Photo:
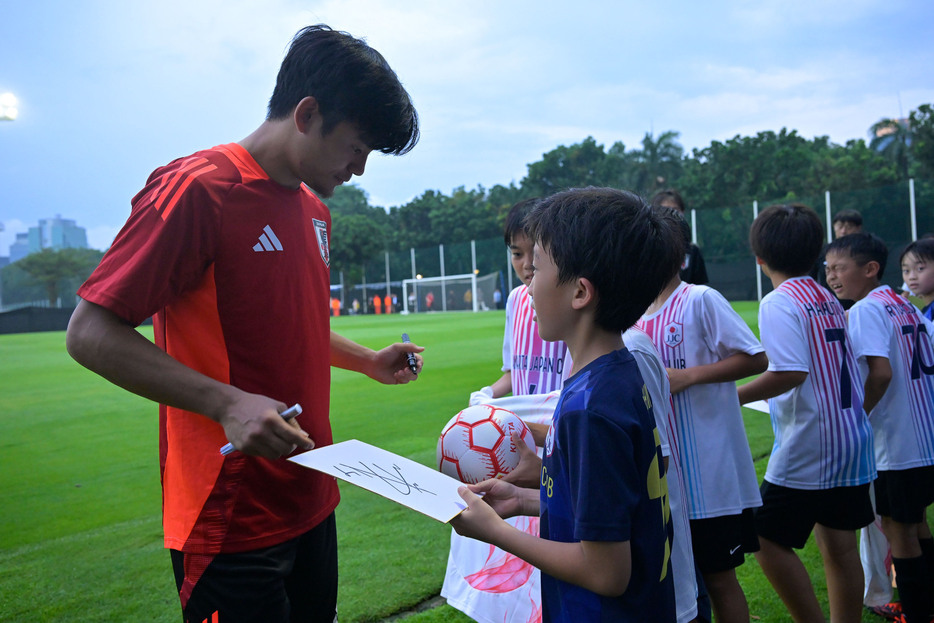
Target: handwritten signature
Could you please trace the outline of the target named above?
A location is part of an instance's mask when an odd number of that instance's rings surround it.
[[[335,465],[334,468],[342,473],[349,479],[355,476],[370,478],[378,478],[401,494],[406,496],[415,493],[426,493],[432,495],[438,494],[421,487],[416,483],[409,483],[404,476],[400,467],[394,464],[390,470],[375,463],[370,466],[361,461],[359,467],[343,464]]]

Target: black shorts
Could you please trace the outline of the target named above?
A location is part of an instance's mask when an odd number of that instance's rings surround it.
[[[690,520],[690,526],[694,559],[697,567],[703,574],[712,573],[733,569],[743,564],[746,553],[752,553],[759,550],[759,543],[752,509],[746,509],[740,514],[702,519]]]
[[[181,600],[184,620],[190,623],[217,621],[221,623],[288,623],[291,619],[319,623],[333,623],[336,618],[337,587],[338,581],[336,523],[333,513],[320,524],[302,536],[272,547],[240,553],[205,556],[170,550],[174,573]]]
[[[763,505],[755,513],[757,531],[760,536],[783,546],[798,549],[803,548],[815,524],[838,530],[856,530],[872,523],[875,518],[869,494],[869,484],[818,490],[804,490],[785,487],[764,481],[760,489]]]
[[[880,516],[889,517],[898,523],[913,524],[924,522],[926,507],[934,503],[934,465],[903,470],[879,471],[875,484],[876,511]]]

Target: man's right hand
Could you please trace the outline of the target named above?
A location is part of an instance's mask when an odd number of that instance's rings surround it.
[[[295,419],[285,420],[279,414],[287,408],[284,403],[256,394],[245,394],[220,413],[217,420],[223,427],[227,438],[239,452],[271,459],[275,459],[290,454],[297,448],[309,450],[314,448],[314,443]]]

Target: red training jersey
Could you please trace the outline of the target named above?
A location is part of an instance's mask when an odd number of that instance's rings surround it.
[[[332,443],[329,419],[330,355],[328,242],[331,218],[327,209],[305,186],[293,190],[272,181],[241,145],[229,144],[193,154],[157,169],[133,201],[130,217],[99,266],[77,293],[83,298],[106,308],[135,325],[153,316],[156,344],[178,361],[216,380],[304,408],[298,420],[319,448]],[[239,453],[223,457],[218,450],[227,441],[221,426],[204,416],[160,404],[160,458],[166,547],[201,554],[245,551],[278,544],[308,531],[332,512],[340,495],[333,478],[282,459],[272,461]]]

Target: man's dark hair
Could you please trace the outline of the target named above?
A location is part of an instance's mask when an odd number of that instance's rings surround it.
[[[410,97],[383,56],[364,42],[344,32],[336,31],[324,24],[303,28],[296,34],[282,63],[268,108],[267,120],[280,120],[290,115],[301,100],[311,95],[316,98],[323,121],[323,134],[327,135],[341,122],[353,123],[359,130],[367,147],[383,153],[401,155],[411,150],[419,139],[418,116]]]
[[[838,222],[849,223],[862,228],[863,220],[861,213],[859,211],[851,209],[846,210],[842,210],[834,215],[832,220],[832,224],[836,224]]]
[[[609,188],[588,187],[561,192],[545,199],[531,210],[526,222],[531,239],[550,253],[558,270],[558,283],[566,283],[579,277],[587,278],[594,286],[597,294],[595,321],[603,330],[622,331],[632,326],[662,290],[683,260],[685,254],[674,222],[657,214],[636,194]]]
[[[678,210],[683,213],[685,212],[685,203],[681,195],[675,189],[664,189],[657,192],[651,199],[651,204],[653,207],[657,206],[661,206],[666,203],[675,205]]]
[[[802,204],[771,205],[761,212],[753,223],[750,232],[750,243],[753,253],[765,262],[769,268],[791,277],[809,274],[820,254],[823,244],[824,231],[820,219],[812,209]]]
[[[881,280],[887,263],[888,255],[888,250],[884,242],[876,235],[869,233],[854,233],[839,238],[830,243],[827,247],[825,256],[833,253],[847,255],[853,259],[860,267],[871,261],[877,262],[879,266],[877,278]]]
[[[541,201],[541,198],[535,197],[522,200],[513,205],[507,214],[504,226],[504,240],[507,247],[511,246],[514,235],[521,233],[528,234],[525,223],[526,218],[531,209]]]
[[[915,241],[906,246],[899,259],[900,263],[904,260],[905,256],[910,253],[927,262],[934,261],[934,237],[927,237],[927,235]]]

